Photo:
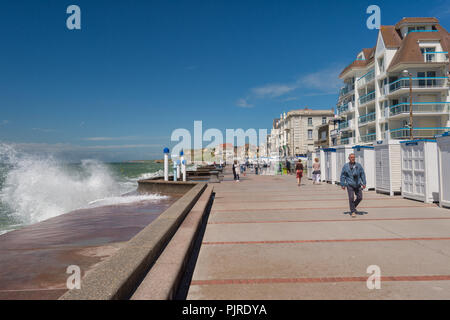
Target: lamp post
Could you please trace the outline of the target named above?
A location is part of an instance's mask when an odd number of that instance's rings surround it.
[[[403,73],[404,75],[409,77],[409,89],[410,87],[409,94],[409,99],[410,117],[409,125],[410,131],[410,140],[413,140],[413,112],[412,93],[412,75],[408,70],[404,70]]]

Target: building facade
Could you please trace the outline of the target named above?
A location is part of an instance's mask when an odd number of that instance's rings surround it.
[[[318,138],[317,126],[328,123],[328,121],[334,119],[334,110],[314,110],[306,108],[301,110],[295,110],[280,115],[280,119],[276,119],[269,139],[269,146],[271,154],[273,154],[284,157],[289,157],[304,156],[310,151],[314,151],[314,143]]]
[[[332,147],[338,145],[339,141],[337,135],[335,134],[337,131],[340,121],[336,119],[332,119],[334,120],[330,120],[326,123],[318,126],[317,128],[318,134],[318,138],[315,142],[314,145],[315,148],[327,148]]]
[[[333,135],[340,140],[340,144],[370,144],[377,140],[410,139],[410,102],[412,103],[413,117],[412,125],[414,138],[431,138],[435,135],[450,130],[449,107],[450,103],[449,90],[449,59],[450,35],[439,23],[436,18],[404,18],[394,26],[381,26],[375,47],[360,51],[355,60],[343,70],[339,77],[345,82],[340,91],[337,106],[337,113],[341,120],[337,131]]]

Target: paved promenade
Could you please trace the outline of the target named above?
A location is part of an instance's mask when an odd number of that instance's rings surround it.
[[[370,191],[364,193],[364,199],[358,210],[365,212],[353,219],[349,214],[346,192],[337,186],[328,184],[314,185],[306,179],[301,187],[297,187],[295,176],[257,176],[249,174],[238,183],[233,181],[229,168],[223,182],[213,186],[216,194],[187,299],[450,299],[450,210],[442,209],[437,206],[404,199],[399,196],[391,197]],[[369,276],[366,269],[372,265],[378,265],[381,271],[381,289],[369,290],[366,283]]]

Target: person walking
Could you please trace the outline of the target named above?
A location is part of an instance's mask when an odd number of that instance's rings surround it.
[[[313,184],[320,184],[321,168],[318,157],[317,159],[316,157],[312,167],[313,171],[312,174]]]
[[[291,172],[291,164],[289,160],[287,158],[286,163],[286,168],[287,174],[289,174],[290,176]]]
[[[232,168],[234,176],[234,180],[238,182],[239,182],[240,166],[237,161],[238,160],[234,160],[234,162],[232,166]]]
[[[363,191],[366,187],[366,178],[364,170],[362,166],[358,163],[356,163],[354,154],[349,154],[349,162],[344,165],[342,169],[340,180],[341,185],[342,189],[347,188],[350,209],[352,218],[356,217],[357,210],[356,209],[357,207],[363,199],[362,189]],[[354,198],[356,194],[356,199]]]
[[[303,172],[304,168],[301,160],[299,159],[295,169],[296,169],[296,174],[298,185],[299,187],[301,184],[301,179],[303,176]]]

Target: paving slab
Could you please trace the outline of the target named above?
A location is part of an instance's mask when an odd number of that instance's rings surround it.
[[[257,176],[249,173],[238,182],[233,181],[228,170],[222,183],[215,187],[216,194],[189,290],[188,299],[400,299],[450,299],[450,210],[440,208],[436,205],[381,194],[371,191],[364,191],[364,199],[359,208],[361,215],[352,219],[348,213],[347,193],[338,186],[329,184],[314,185],[306,179],[299,188],[294,176]],[[372,265],[379,266],[381,273],[381,289],[369,290],[366,282],[370,275],[366,269]]]

